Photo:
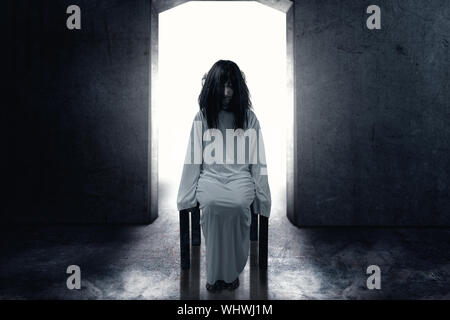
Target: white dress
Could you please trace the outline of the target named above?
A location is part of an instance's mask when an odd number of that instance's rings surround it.
[[[226,129],[234,129],[233,122],[234,116],[231,112],[220,111],[218,117],[218,129],[222,133],[223,141],[223,163],[212,163],[210,159],[206,162],[204,155],[217,155],[217,151],[211,152],[211,143],[216,139],[206,132],[208,127],[206,119],[200,111],[196,115],[193,122],[187,151],[177,198],[177,206],[179,210],[195,207],[199,203],[201,211],[200,222],[205,240],[207,272],[207,282],[213,284],[218,280],[223,280],[228,283],[234,281],[244,269],[248,258],[250,241],[249,237],[251,220],[250,206],[253,202],[254,213],[269,217],[271,208],[271,196],[268,181],[265,153],[259,122],[253,111],[248,110],[248,128],[253,128],[257,135],[259,149],[249,148],[250,143],[245,143],[245,161],[238,161],[237,144],[235,139],[234,152],[227,152],[226,145]],[[249,161],[254,153],[259,153],[258,161]],[[195,144],[202,147],[194,149]],[[193,155],[196,149],[198,155]],[[201,150],[201,155],[197,151]]]

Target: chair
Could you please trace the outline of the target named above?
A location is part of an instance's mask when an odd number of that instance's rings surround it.
[[[180,223],[180,243],[181,265],[182,269],[190,269],[190,231],[189,220],[191,220],[191,237],[193,246],[200,246],[201,242],[200,210],[198,202],[196,207],[179,211]],[[263,269],[267,269],[268,253],[268,218],[264,216],[254,213],[253,205],[251,205],[251,216],[250,239],[252,241],[258,241],[258,224],[259,226],[259,241],[258,258],[259,268]],[[191,219],[189,219],[189,212],[190,214]]]

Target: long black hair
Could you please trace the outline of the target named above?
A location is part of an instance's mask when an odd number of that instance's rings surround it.
[[[229,80],[233,90],[233,95],[230,104],[229,109],[234,115],[234,129],[246,129],[248,120],[247,113],[252,107],[249,91],[246,82],[244,74],[234,62],[229,60],[218,60],[202,79],[203,85],[201,92],[198,99],[200,110],[206,118],[209,128],[217,128],[218,114],[221,109],[221,105],[224,94],[224,84]]]

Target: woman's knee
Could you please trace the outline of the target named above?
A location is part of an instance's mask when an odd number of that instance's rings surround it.
[[[213,198],[207,199],[203,199],[203,200],[200,204],[200,208],[208,208],[208,209],[221,211],[221,209],[232,209],[238,211],[242,211],[250,207],[250,205],[249,200],[244,197],[240,196],[236,196],[232,201],[223,202],[219,201],[218,200]]]
[[[240,195],[236,196],[233,202],[233,207],[236,209],[240,210],[244,210],[250,207],[251,203],[251,202],[248,198],[243,195]]]
[[[201,208],[213,209],[219,207],[219,202],[214,198],[204,198],[200,200],[199,199],[200,207]]]

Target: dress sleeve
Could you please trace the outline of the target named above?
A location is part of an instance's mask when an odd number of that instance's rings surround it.
[[[251,126],[256,130],[258,146],[257,144],[258,155],[256,164],[250,164],[250,168],[251,174],[253,178],[255,186],[255,191],[256,195],[253,204],[254,212],[263,216],[268,217],[270,216],[271,206],[271,194],[268,179],[267,165],[265,155],[265,151],[263,138],[260,126],[258,121],[255,116],[252,122],[253,122]]]
[[[183,166],[182,174],[177,197],[177,208],[180,210],[196,207],[197,203],[196,193],[197,185],[201,170],[203,161],[202,156],[202,138],[203,134],[202,127],[202,119],[200,111],[195,117],[191,128],[189,141]]]

